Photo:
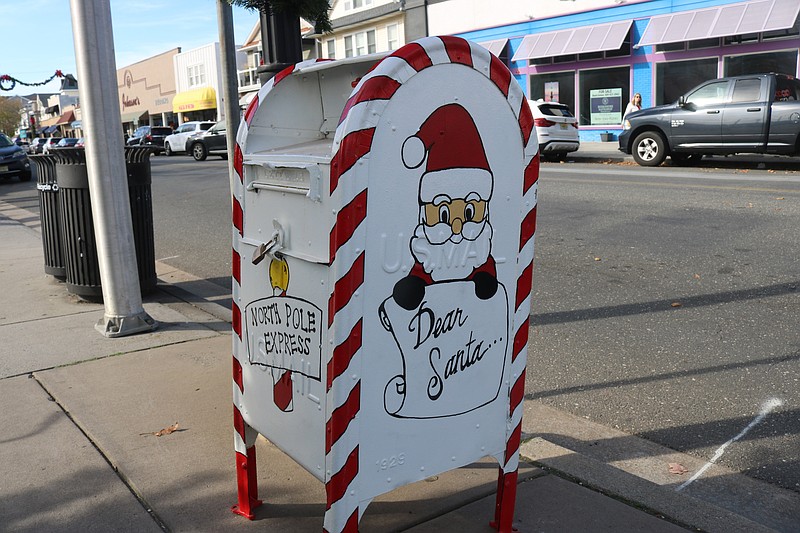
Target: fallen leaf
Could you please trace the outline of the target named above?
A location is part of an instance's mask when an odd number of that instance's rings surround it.
[[[601,258],[599,257],[594,257],[594,261],[601,261]]]
[[[682,465],[678,463],[669,463],[669,473],[679,475],[683,475],[687,473],[688,473],[688,469],[687,469]]]
[[[697,280],[701,279],[701,276],[699,274],[694,274],[694,279],[699,279]]]
[[[682,307],[682,303],[678,302],[672,302],[671,305],[671,307],[676,308]]]
[[[159,437],[170,434],[179,430],[179,425],[177,421],[174,424],[168,427],[162,429],[156,432],[141,433],[140,435],[153,435]]]
[[[774,199],[779,200],[785,200],[785,197],[777,197]]]

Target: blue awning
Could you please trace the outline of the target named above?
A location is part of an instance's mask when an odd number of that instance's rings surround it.
[[[71,123],[71,128],[74,129],[80,129],[82,126],[81,127],[82,121],[80,120],[76,120]]]
[[[42,130],[42,134],[47,135],[52,133],[58,130],[58,126],[54,125],[47,127]]]

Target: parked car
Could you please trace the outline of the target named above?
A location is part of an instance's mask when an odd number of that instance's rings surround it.
[[[673,162],[683,165],[697,162],[706,154],[762,153],[792,155],[800,155],[800,129],[797,124],[800,113],[800,82],[792,76],[776,74],[759,74],[711,80],[699,85],[678,99],[675,103],[646,109],[629,114],[623,124],[623,131],[619,137],[619,150],[631,155],[637,163],[644,166],[659,166],[669,154]]]
[[[50,153],[50,149],[51,150],[57,146],[58,142],[61,142],[61,137],[51,137],[46,139],[46,140],[42,147],[42,154],[46,154]]]
[[[173,132],[172,128],[164,126],[148,126],[140,126],[134,131],[133,135],[126,140],[126,146],[149,146],[155,149],[156,154],[164,151],[164,142],[167,136],[171,135]]]
[[[209,121],[190,121],[182,124],[171,135],[167,136],[164,142],[165,155],[170,156],[178,152],[187,152],[189,138],[194,134],[204,132],[208,130],[214,126],[215,122]]]
[[[555,102],[546,102],[542,99],[529,102],[534,119],[539,146],[539,151],[542,159],[564,160],[569,152],[578,151],[580,144],[578,121],[566,104]]]
[[[227,148],[226,123],[224,120],[217,123],[206,132],[196,133],[189,138],[187,150],[193,157],[197,161],[202,161],[206,159],[208,155],[218,155],[225,159],[228,157]]]
[[[74,146],[76,148],[85,148],[85,142],[84,138],[78,138],[77,141]]]
[[[57,144],[56,146],[60,148],[67,147],[71,147],[75,146],[78,140],[77,138],[73,138],[65,137],[66,138],[61,138],[61,139]]]
[[[48,138],[34,138],[29,148],[29,153],[34,154],[43,154],[43,145],[47,142]]]
[[[0,178],[8,178],[16,175],[20,181],[29,181],[32,176],[30,162],[24,149],[13,142],[4,134],[0,133]]]

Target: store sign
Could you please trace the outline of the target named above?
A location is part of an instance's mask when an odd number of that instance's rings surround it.
[[[559,102],[559,82],[555,81],[556,82],[545,82],[544,87],[544,102]]]
[[[590,90],[590,121],[591,125],[617,125],[621,124],[622,116],[622,88],[610,88],[608,89],[598,89]]]

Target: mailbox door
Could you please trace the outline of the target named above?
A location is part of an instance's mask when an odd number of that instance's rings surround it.
[[[529,110],[519,87],[510,82],[510,73],[482,48],[457,38],[425,38],[390,55],[358,83],[335,137],[331,193],[344,210],[366,198],[364,213],[354,207],[355,228],[345,239],[332,232],[333,284],[347,279],[348,295],[333,294],[331,312],[334,317],[334,345],[343,348],[341,361],[332,356],[334,407],[328,424],[334,428],[333,454],[328,460],[336,486],[329,482],[329,500],[336,502],[331,512],[344,521],[356,505],[362,514],[366,501],[393,488],[494,455],[502,467],[515,471],[521,410],[535,210],[536,139]],[[342,489],[354,471],[357,497]]]

